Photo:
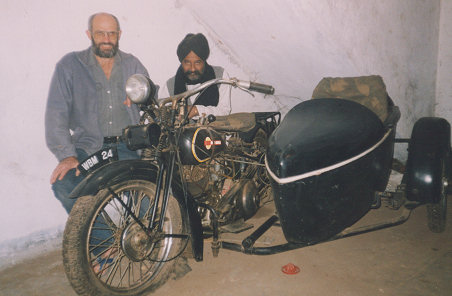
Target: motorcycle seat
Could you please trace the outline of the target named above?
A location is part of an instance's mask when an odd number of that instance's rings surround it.
[[[224,116],[217,116],[215,121],[208,124],[208,126],[220,131],[246,132],[250,131],[256,126],[256,122],[255,113],[242,112],[240,113],[236,113]]]

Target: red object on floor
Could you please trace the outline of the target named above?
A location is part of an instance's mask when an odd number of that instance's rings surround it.
[[[283,273],[292,275],[293,274],[297,274],[300,270],[300,268],[291,263],[288,264],[282,267],[282,271]]]

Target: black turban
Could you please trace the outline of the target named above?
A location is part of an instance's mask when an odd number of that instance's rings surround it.
[[[208,42],[205,36],[201,33],[196,34],[188,33],[178,46],[177,51],[177,55],[180,62],[192,51],[197,55],[205,62],[208,57],[210,52]]]

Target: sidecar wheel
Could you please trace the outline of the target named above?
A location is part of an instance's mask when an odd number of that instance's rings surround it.
[[[155,184],[149,181],[137,180],[130,180],[117,184],[111,188],[121,200],[123,204],[111,194],[108,189],[104,189],[94,196],[84,196],[79,198],[71,211],[65,228],[63,242],[63,263],[68,280],[76,292],[80,295],[102,295],[125,296],[140,295],[161,286],[169,277],[174,270],[178,263],[179,256],[186,246],[189,238],[185,214],[179,203],[174,197],[170,196],[164,220],[160,221],[161,204],[158,205],[154,221],[156,226],[152,228],[151,235],[147,235],[126,209],[125,205],[131,210],[142,224],[148,225],[148,220],[155,205],[154,200]],[[162,231],[159,231],[160,222],[163,222]]]
[[[435,204],[427,204],[428,226],[431,231],[435,233],[439,233],[444,232],[446,226],[447,208],[447,203],[448,181],[447,177],[445,173],[445,164],[443,161],[443,172],[441,176],[442,182],[441,194],[439,202]]]

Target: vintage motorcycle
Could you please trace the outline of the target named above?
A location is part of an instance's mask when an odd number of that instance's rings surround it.
[[[184,93],[159,101],[155,100],[153,82],[143,75],[133,75],[126,83],[128,97],[142,109],[141,124],[125,128],[121,139],[132,150],[141,150],[141,159],[118,161],[115,148],[108,148],[100,151],[81,162],[79,168],[87,175],[70,196],[78,199],[68,218],[63,238],[63,260],[66,274],[74,290],[80,295],[141,295],[158,287],[166,281],[184,256],[191,256],[197,261],[203,260],[204,239],[209,237],[214,257],[221,248],[248,254],[269,255],[401,224],[408,219],[411,209],[427,203],[430,230],[437,232],[444,231],[446,217],[448,181],[450,173],[450,124],[442,118],[423,118],[416,122],[410,139],[395,139],[395,129],[401,113],[389,97],[384,95],[384,115],[348,98],[318,98],[302,102],[290,110],[282,121],[278,112],[237,113],[226,116],[206,116],[195,122],[187,117],[190,110],[189,98],[219,84],[228,84],[244,90],[273,94],[273,86],[232,79],[214,79]],[[390,176],[394,147],[396,142],[407,142],[409,149],[406,169],[401,183],[394,192],[385,191]],[[277,214],[270,217],[239,244],[221,238],[222,233],[238,233],[251,228],[247,220],[255,215],[261,205],[273,199]],[[380,206],[383,202],[394,209],[404,208],[400,217],[372,225],[354,228],[354,224],[369,211]],[[279,226],[287,243],[257,248],[254,243],[273,226]]]
[[[64,235],[64,262],[69,279],[75,290],[82,295],[135,295],[157,286],[167,278],[176,264],[178,258],[188,245],[197,260],[202,260],[203,236],[215,236],[217,241],[219,232],[239,232],[251,227],[245,221],[254,215],[262,204],[271,198],[271,188],[264,164],[264,158],[269,136],[280,122],[280,112],[237,113],[226,116],[204,116],[196,122],[188,119],[190,97],[218,84],[228,84],[242,89],[270,94],[275,90],[271,86],[232,79],[217,79],[209,81],[192,90],[158,102],[154,98],[154,86],[148,78],[142,75],[134,75],[127,80],[127,92],[130,99],[141,106],[142,114],[140,124],[124,128],[122,140],[132,150],[141,150],[141,160],[116,161],[117,153],[113,147],[102,150],[82,161],[79,167],[87,176],[72,193],[72,197],[79,197],[69,217]]]

